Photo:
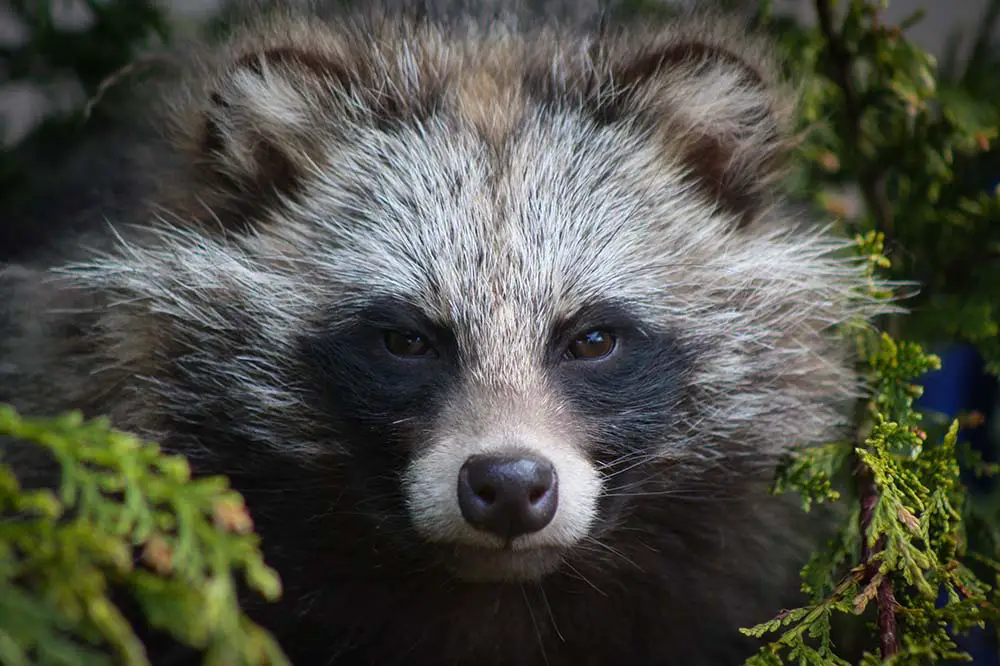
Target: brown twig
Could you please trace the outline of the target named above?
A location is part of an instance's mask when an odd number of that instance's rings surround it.
[[[862,543],[861,548],[861,586],[866,587],[879,573],[880,565],[874,557],[885,547],[885,537],[880,538],[874,545],[870,546],[868,540],[868,534],[879,499],[879,495],[872,471],[854,454],[855,465],[854,474],[857,484],[860,504],[859,525]],[[876,611],[876,625],[879,631],[880,652],[883,662],[900,651],[897,631],[896,610],[898,604],[895,598],[891,581],[888,575],[880,576],[875,593]],[[864,431],[868,406],[867,400],[862,399],[857,402],[854,421],[859,425],[856,434],[857,445],[862,445],[866,439]]]
[[[860,494],[861,510],[859,519],[862,542],[861,560],[864,567],[863,584],[868,584],[878,573],[880,565],[873,557],[884,547],[885,537],[880,538],[873,546],[869,546],[867,536],[879,498],[872,473],[864,464],[858,461],[856,473]],[[878,584],[875,597],[877,613],[876,623],[879,631],[880,653],[883,660],[887,660],[900,651],[899,645],[895,612],[897,604],[895,599],[891,581],[888,576],[884,576]]]
[[[94,109],[110,89],[116,86],[126,78],[155,65],[173,61],[170,57],[160,54],[150,54],[136,59],[113,72],[100,82],[93,96],[87,100],[82,112],[83,120],[89,119]]]
[[[866,205],[873,215],[877,229],[885,234],[887,248],[891,246],[894,227],[892,206],[886,194],[886,174],[876,165],[865,165],[862,158],[864,141],[862,121],[863,111],[855,82],[853,57],[834,26],[833,12],[829,0],[815,0],[818,22],[826,41],[833,77],[842,92],[843,98],[848,146],[859,166],[859,183]],[[884,537],[870,547],[867,537],[879,498],[878,490],[871,470],[858,459],[855,471],[861,505],[859,524],[862,537],[861,562],[864,568],[864,584],[871,582],[878,573],[880,564],[874,559],[884,546]],[[879,581],[875,595],[881,659],[886,660],[899,652],[896,618],[896,603],[890,578],[886,576]],[[860,434],[865,410],[858,409],[859,440],[863,440]]]

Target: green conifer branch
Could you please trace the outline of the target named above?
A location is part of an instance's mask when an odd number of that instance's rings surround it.
[[[844,149],[855,163],[860,165],[858,182],[868,208],[875,220],[875,229],[892,238],[893,228],[893,210],[886,193],[886,177],[878,165],[864,161],[864,148],[868,139],[864,136],[863,119],[865,109],[859,97],[855,79],[856,68],[853,56],[834,26],[833,11],[830,0],[814,0],[820,30],[826,41],[826,50],[832,77],[840,88],[843,101],[846,139]],[[861,557],[866,587],[877,580],[877,621],[880,637],[880,651],[883,661],[899,653],[895,613],[896,603],[890,578],[881,574],[876,559],[884,547],[884,541],[863,540]],[[854,470],[861,508],[859,516],[861,534],[868,534],[879,502],[878,489],[871,470],[862,459],[855,459]],[[865,428],[866,418],[858,418],[858,428]]]
[[[963,282],[965,274],[994,275],[997,267],[988,250],[1000,206],[998,193],[980,191],[969,174],[976,157],[992,149],[1000,113],[940,89],[931,57],[906,41],[902,32],[920,18],[919,13],[898,26],[881,26],[878,13],[885,3],[849,0],[836,21],[834,0],[815,0],[816,28],[807,28],[772,18],[764,1],[760,15],[789,51],[792,72],[803,82],[801,161],[791,184],[834,216],[847,233],[856,233],[858,254],[867,258],[871,281],[918,282],[922,290],[905,304],[912,312],[877,322],[882,331],[849,325],[843,333],[855,340],[872,395],[858,405],[855,442],[835,442],[791,455],[778,472],[775,492],[799,492],[806,510],[815,502],[849,499],[845,520],[825,551],[817,552],[801,572],[807,605],[777,615],[789,624],[772,621],[744,631],[750,635],[774,637],[750,663],[843,663],[839,650],[831,648],[833,614],[862,615],[872,620],[871,648],[860,663],[932,664],[951,659],[968,660],[953,637],[975,626],[996,626],[998,590],[979,577],[984,568],[992,583],[1000,569],[989,552],[969,552],[966,532],[970,516],[1000,544],[993,517],[975,514],[959,477],[961,461],[980,474],[997,471],[957,445],[957,419],[941,434],[912,407],[921,390],[912,382],[941,363],[915,342],[973,341],[994,368],[999,367],[996,278],[973,285]],[[865,203],[860,215],[852,216],[830,189],[856,184]],[[894,298],[891,294],[872,288],[874,298]],[[974,427],[973,419],[963,418],[963,427]],[[891,262],[883,249],[891,244]]]
[[[204,653],[206,664],[286,664],[277,642],[242,613],[237,600],[238,570],[250,589],[272,601],[280,595],[279,576],[263,562],[244,501],[220,476],[193,480],[184,458],[164,455],[157,446],[112,429],[105,418],[85,422],[77,412],[54,419],[25,419],[8,406],[0,406],[0,436],[43,450],[57,462],[62,473],[59,490],[22,490],[11,468],[0,464],[0,567],[0,665],[34,664],[93,665],[117,663],[138,666],[148,664],[144,647],[110,596],[113,589],[125,589],[140,606],[151,626]]]

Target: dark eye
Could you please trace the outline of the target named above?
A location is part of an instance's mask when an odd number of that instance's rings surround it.
[[[587,332],[578,337],[569,345],[568,352],[571,359],[598,359],[607,356],[615,349],[616,343],[615,337],[608,331],[595,329]]]
[[[399,356],[426,356],[434,354],[434,349],[429,340],[424,336],[417,333],[391,331],[386,333],[385,338],[386,347],[393,354]]]

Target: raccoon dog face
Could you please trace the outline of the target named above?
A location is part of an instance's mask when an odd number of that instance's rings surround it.
[[[464,580],[525,580],[584,561],[632,530],[656,529],[683,544],[684,511],[740,502],[763,488],[776,460],[789,446],[828,437],[853,389],[848,369],[826,328],[857,313],[850,297],[861,282],[855,267],[835,257],[836,241],[786,225],[769,198],[782,150],[787,109],[760,47],[717,21],[602,35],[452,28],[388,21],[362,27],[291,19],[252,28],[205,62],[175,107],[190,168],[174,174],[159,205],[171,218],[112,257],[74,269],[74,279],[112,295],[101,330],[110,374],[140,397],[116,408],[125,422],[239,478],[241,468],[261,479],[285,466],[324,471],[326,483],[287,491],[311,495],[316,514],[332,521],[360,513],[367,532],[384,552],[422,553]],[[272,510],[264,500],[254,509],[264,520]]]
[[[418,536],[440,547],[454,570],[463,577],[504,579],[540,575],[557,565],[566,552],[616,521],[626,489],[636,481],[626,468],[664,453],[683,416],[680,407],[690,368],[674,327],[658,321],[648,304],[657,290],[654,257],[637,242],[647,224],[627,177],[639,164],[609,165],[607,152],[625,137],[610,132],[602,141],[586,123],[553,128],[556,119],[541,112],[523,120],[501,161],[476,138],[432,117],[419,131],[401,127],[377,149],[391,170],[360,150],[346,171],[367,174],[352,185],[329,176],[301,199],[306,217],[338,219],[315,260],[336,269],[322,281],[358,295],[338,302],[327,327],[305,338],[304,362],[313,369],[312,385],[327,387],[327,411],[349,435],[341,440],[360,464],[371,464],[372,496],[391,495],[399,483],[401,504]],[[366,205],[362,212],[329,212],[346,186]]]

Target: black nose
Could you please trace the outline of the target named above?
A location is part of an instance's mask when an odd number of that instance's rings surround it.
[[[557,479],[553,465],[547,460],[521,455],[504,456],[490,455],[476,455],[469,458],[461,468],[458,481],[458,497],[460,509],[465,520],[475,528],[492,533],[506,539],[538,531],[550,523],[555,514],[558,502]]]

